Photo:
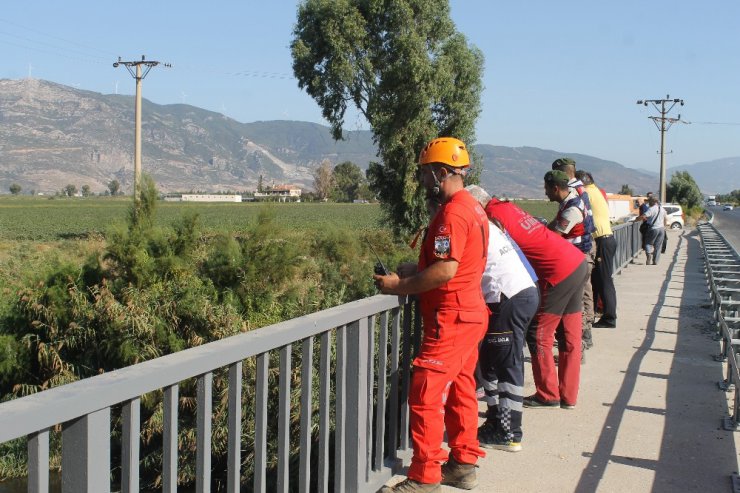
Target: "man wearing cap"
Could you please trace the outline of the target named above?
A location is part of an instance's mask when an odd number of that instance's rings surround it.
[[[583,255],[575,246],[547,228],[537,219],[511,202],[501,201],[493,197],[485,208],[488,217],[501,225],[521,249],[533,268],[538,278],[541,302],[536,314],[527,330],[526,340],[530,353],[536,393],[523,399],[524,407],[536,409],[574,409],[577,400],[580,380],[582,296],[581,290],[586,279],[586,263]],[[560,353],[556,372],[552,351],[555,333],[561,324],[567,333],[572,335]],[[577,344],[571,343],[575,336]]]
[[[582,297],[584,308],[588,299],[592,301],[592,296],[590,280],[593,243],[591,234],[587,232],[594,229],[592,219],[586,212],[585,205],[575,190],[568,186],[569,178],[564,172],[557,170],[546,172],[544,179],[546,196],[552,201],[559,203],[559,209],[555,218],[549,223],[548,228],[560,235],[582,252],[587,263],[587,275],[583,286]],[[591,337],[591,326],[585,319],[587,310],[583,309],[583,313],[581,337],[582,353],[581,363],[585,362],[583,351],[588,348]],[[564,333],[563,328],[559,328],[557,334],[559,348],[564,344],[574,342],[573,335]],[[582,333],[588,331],[587,336]]]
[[[383,294],[407,295],[419,294],[423,329],[423,339],[418,355],[414,360],[409,397],[410,423],[413,455],[406,480],[392,487],[383,487],[382,493],[418,493],[441,492],[441,484],[472,490],[477,484],[475,465],[478,458],[486,456],[477,439],[478,417],[475,376],[479,344],[487,329],[488,311],[481,289],[481,281],[486,262],[488,220],[482,207],[464,188],[463,178],[470,164],[469,155],[463,142],[448,136],[430,141],[419,156],[423,184],[429,198],[437,198],[440,204],[439,209],[432,219],[421,247],[417,272],[401,278],[396,274],[374,276],[376,285]],[[442,445],[445,429],[447,433],[450,452],[443,450]]]
[[[590,198],[586,191],[583,183],[575,177],[576,169],[576,163],[573,159],[567,158],[558,158],[552,164],[552,171],[560,171],[567,175],[568,181],[568,186],[572,192],[576,194],[581,200],[584,213],[584,221],[585,233],[590,235],[595,232],[595,227],[593,221],[593,214],[590,202]],[[584,252],[587,264],[588,276],[584,286],[582,326],[583,348],[587,349],[592,346],[591,329],[595,319],[594,310],[593,293],[591,283],[591,273],[595,265],[596,251],[595,243],[591,242],[591,248],[586,252],[581,245],[579,249]]]
[[[596,230],[593,235],[596,245],[596,256],[594,269],[591,276],[593,293],[593,300],[601,299],[603,306],[601,318],[592,325],[597,328],[615,328],[617,317],[616,309],[617,305],[616,291],[613,280],[614,262],[617,245],[610,225],[608,204],[600,190],[593,181],[593,177],[590,173],[578,170],[575,177],[583,183],[591,204],[594,222]],[[590,335],[583,340],[590,341]]]

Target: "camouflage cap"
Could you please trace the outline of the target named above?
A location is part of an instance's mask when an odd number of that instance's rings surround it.
[[[568,186],[569,179],[568,175],[564,172],[559,170],[553,170],[547,172],[544,177],[544,182],[550,185],[556,185],[563,188]]]
[[[571,166],[575,169],[576,163],[573,159],[567,158],[559,158],[552,162],[552,169],[554,170],[561,169],[566,166]]]

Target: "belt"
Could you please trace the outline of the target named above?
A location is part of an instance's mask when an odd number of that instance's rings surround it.
[[[612,237],[613,237],[613,234],[606,234],[608,235],[603,235],[596,237],[596,240]]]

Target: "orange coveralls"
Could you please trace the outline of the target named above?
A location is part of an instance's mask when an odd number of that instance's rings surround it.
[[[453,195],[439,210],[431,222],[421,248],[418,266],[419,272],[438,260],[455,259],[459,264],[455,276],[443,286],[421,294],[420,306],[423,324],[423,338],[419,353],[415,359],[409,397],[411,435],[414,451],[407,477],[423,483],[441,482],[441,464],[448,460],[448,453],[442,449],[443,434],[446,427],[451,453],[459,463],[472,464],[485,455],[477,440],[478,410],[474,372],[478,356],[478,346],[486,331],[489,313],[481,291],[481,279],[486,263],[488,235],[488,220],[484,210],[467,191],[461,190]]]

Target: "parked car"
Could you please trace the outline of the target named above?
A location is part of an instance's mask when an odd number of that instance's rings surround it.
[[[728,204],[729,205],[725,205],[723,208],[724,211],[731,211],[733,210],[733,206]]]
[[[672,229],[683,229],[685,222],[685,216],[683,212],[681,204],[664,204],[663,207],[666,212],[666,226]]]
[[[666,226],[672,229],[683,229],[685,222],[685,216],[683,212],[681,204],[666,204],[662,207],[666,210]],[[622,219],[623,223],[632,222],[639,216],[636,214],[631,214]]]

